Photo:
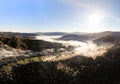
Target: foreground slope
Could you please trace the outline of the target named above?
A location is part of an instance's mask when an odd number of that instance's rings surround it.
[[[45,61],[40,57],[39,56],[37,57],[28,58],[19,60],[13,63],[11,63],[12,65],[11,69],[9,65],[2,66],[2,69],[0,70],[3,70],[0,82],[3,83],[10,83],[23,84],[24,82],[29,83],[33,83],[50,84],[48,83],[56,84],[60,83],[65,84],[76,84],[80,83],[85,84],[119,84],[120,82],[120,51],[120,46],[114,46],[114,47],[104,54],[103,56],[99,57],[98,57],[94,60],[91,58],[78,55],[68,59],[56,61]],[[6,69],[9,71],[4,72],[4,69]],[[6,68],[4,67],[7,66]],[[10,73],[7,73],[8,72]]]

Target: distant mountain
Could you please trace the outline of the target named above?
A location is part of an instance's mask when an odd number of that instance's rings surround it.
[[[42,35],[53,36],[62,36],[67,34],[69,33],[63,32],[37,32],[38,35]]]
[[[111,43],[117,41],[118,39],[116,37],[109,35],[108,36],[102,37],[94,40],[95,43],[100,43],[107,42]]]
[[[106,42],[109,43],[107,42],[112,43],[119,42],[120,40],[120,32],[113,32],[112,34],[99,38],[94,40],[95,43],[99,44],[100,43],[104,43]]]
[[[85,32],[74,32],[71,34],[79,34],[77,35],[82,34],[88,34]]]
[[[107,32],[94,33],[80,34],[81,35],[77,34],[72,34],[66,35],[58,39],[61,40],[71,40],[82,41],[93,40],[101,38],[109,35],[114,36],[117,38],[119,38],[120,36],[120,32],[116,32],[106,31]]]
[[[0,36],[16,36],[29,37],[36,36],[38,34],[34,33],[26,33],[14,32],[0,32]]]
[[[89,39],[89,36],[88,35],[84,35],[72,34],[68,34],[70,35],[66,35],[58,39],[60,40],[64,40],[68,41],[71,40],[80,41],[84,41]]]
[[[17,36],[18,36],[26,38],[35,39],[35,36],[41,35],[52,36],[63,36],[57,39],[59,40],[63,40],[70,41],[68,40],[80,41],[84,41],[91,40],[97,42],[97,41],[101,41],[105,42],[103,41],[107,42],[108,41],[109,42],[110,40],[110,42],[115,40],[119,40],[120,38],[120,32],[104,31],[106,32],[94,33],[90,33],[76,32],[71,33],[61,32],[44,32],[30,33],[26,33],[12,32],[0,32],[0,36],[14,36],[12,37]]]

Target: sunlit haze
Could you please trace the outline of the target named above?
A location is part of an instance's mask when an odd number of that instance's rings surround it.
[[[95,25],[96,24],[100,24],[103,18],[104,17],[98,14],[92,14],[91,16],[90,14],[89,22],[90,20],[90,24]]]

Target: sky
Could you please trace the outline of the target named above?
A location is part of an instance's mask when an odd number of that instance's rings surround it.
[[[120,29],[120,10],[119,12],[120,7],[119,2],[120,4],[120,0],[0,0],[0,31],[4,31],[21,32],[91,32],[110,31],[119,31]]]

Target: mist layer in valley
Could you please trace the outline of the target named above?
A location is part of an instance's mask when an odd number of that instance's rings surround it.
[[[62,33],[58,32],[48,33],[34,33],[29,34],[23,33],[25,34],[17,33],[9,33],[5,32],[1,33],[1,41],[6,45],[4,46],[8,46],[9,50],[6,48],[1,47],[1,53],[0,58],[9,57],[14,56],[12,57],[21,56],[31,57],[33,54],[33,56],[40,55],[47,56],[45,55],[52,55],[58,53],[62,53],[60,52],[61,50],[63,55],[56,56],[59,57],[61,57],[62,56],[64,60],[64,55],[66,59],[74,56],[79,55],[87,57],[91,57],[94,59],[98,56],[103,56],[104,52],[105,53],[114,46],[115,42],[117,42],[116,39],[119,40],[119,32],[114,32],[106,31],[108,32],[92,33]],[[68,53],[71,55],[67,57],[66,54],[66,53]],[[18,36],[19,37],[14,37],[14,35]],[[55,59],[59,60],[58,58]],[[23,38],[20,37],[22,36]],[[50,57],[52,56],[48,56]]]
[[[36,36],[36,39],[43,40],[51,42],[54,42],[61,43],[66,46],[72,46],[73,47],[70,52],[73,54],[71,56],[67,56],[65,55],[59,58],[63,58],[63,61],[65,57],[65,59],[70,58],[74,56],[79,55],[87,57],[92,57],[94,59],[98,56],[103,56],[104,52],[105,53],[114,46],[114,44],[108,43],[102,43],[101,45],[97,45],[97,44],[90,40],[84,41],[85,42],[82,41],[68,40],[67,41],[63,40],[59,40],[59,38],[63,37],[61,36],[46,36],[44,35],[40,36]],[[55,60],[55,57],[50,57],[50,60]],[[57,60],[60,60],[58,57]],[[47,59],[49,59],[48,57]]]

